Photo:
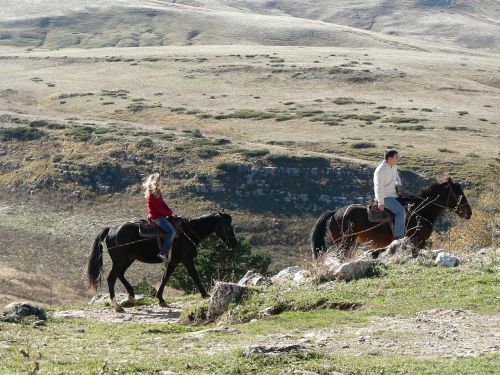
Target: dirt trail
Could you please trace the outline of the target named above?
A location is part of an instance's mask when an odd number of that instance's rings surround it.
[[[82,309],[60,311],[54,312],[54,317],[60,318],[83,319],[90,319],[104,322],[119,323],[129,322],[136,323],[161,324],[170,324],[179,323],[182,310],[189,304],[184,302],[170,303],[168,307],[161,307],[157,304],[137,306],[126,308],[124,313],[117,313],[110,307],[104,307],[94,308],[90,310]]]
[[[250,345],[256,342],[267,346],[298,344],[305,345],[313,350],[333,352],[344,355],[366,356],[395,355],[423,358],[438,358],[476,357],[493,353],[500,354],[500,316],[496,315],[484,316],[470,311],[458,310],[436,309],[418,312],[410,318],[376,317],[363,325],[341,325],[327,327],[323,329],[307,330],[296,329],[287,333],[272,333],[267,335],[246,337],[242,335],[237,345]],[[117,313],[109,307],[86,310],[72,310],[56,312],[54,316],[64,318],[89,319],[113,323],[127,323],[168,324],[179,323],[182,310],[189,304],[183,302],[170,304],[166,309],[155,305],[149,305],[127,308],[125,313]],[[217,346],[219,351],[228,351],[235,349],[229,344],[219,342]],[[242,333],[238,329],[223,327],[226,331],[239,335]]]

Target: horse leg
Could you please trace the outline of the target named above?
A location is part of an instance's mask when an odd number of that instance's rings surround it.
[[[114,308],[116,312],[124,312],[124,309],[120,306],[116,300],[114,287],[118,276],[118,272],[116,266],[113,264],[112,268],[107,278],[108,285],[109,289],[111,303]]]
[[[159,301],[159,305],[162,307],[167,307],[167,305],[164,299],[163,298],[163,292],[166,284],[177,266],[177,264],[175,264],[169,263],[166,269],[162,278],[161,284],[156,294],[156,298],[157,297]]]
[[[129,260],[122,269],[118,276],[118,277],[122,283],[125,287],[128,293],[128,302],[126,307],[132,307],[134,303],[135,299],[135,295],[134,290],[132,286],[125,277],[125,273],[126,271],[134,261],[135,260]]]
[[[208,295],[202,284],[197,271],[195,267],[194,260],[195,259],[190,259],[183,265],[185,265],[191,278],[192,278],[203,298],[207,298],[209,296]]]

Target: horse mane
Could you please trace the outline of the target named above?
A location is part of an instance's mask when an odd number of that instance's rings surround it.
[[[427,187],[421,189],[421,190],[418,194],[418,196],[423,198],[427,198],[436,194],[437,190],[441,187],[442,182],[436,182],[431,185]]]

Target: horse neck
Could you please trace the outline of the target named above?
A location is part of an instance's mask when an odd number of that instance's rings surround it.
[[[206,238],[211,234],[215,232],[216,226],[218,222],[218,218],[213,215],[207,215],[199,218],[191,219],[189,222],[191,229],[198,237],[200,241]]]
[[[439,192],[432,190],[425,194],[421,195],[421,197],[417,198],[412,202],[414,205],[413,209],[418,209],[417,213],[421,216],[428,220],[429,222],[434,223],[437,218],[443,214],[444,208],[432,203],[435,203],[442,205],[439,198],[442,197],[437,198]]]

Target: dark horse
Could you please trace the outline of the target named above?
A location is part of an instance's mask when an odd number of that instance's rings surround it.
[[[359,204],[355,204],[323,213],[317,221],[311,232],[311,241],[313,257],[315,259],[326,250],[325,238],[328,225],[334,243],[340,256],[349,257],[349,252],[357,241],[364,243],[369,242],[375,247],[384,247],[391,243],[393,238],[391,227],[388,222],[380,223],[373,223],[368,220],[367,206]],[[397,198],[404,205],[409,205],[411,211],[407,213],[406,228],[406,234],[418,248],[424,248],[426,240],[430,237],[436,219],[447,209],[451,210],[461,217],[467,219],[471,217],[472,211],[460,184],[449,178],[444,182],[435,184],[417,194],[407,198]]]
[[[129,295],[129,301],[134,301],[135,297],[133,288],[123,275],[135,260],[147,263],[162,263],[157,255],[159,251],[156,238],[143,238],[139,236],[137,223],[128,222],[116,228],[105,228],[95,239],[87,267],[87,277],[90,288],[96,290],[100,283],[103,269],[103,247],[102,242],[105,240],[112,263],[112,268],[107,278],[109,288],[110,298],[116,311],[122,312],[123,308],[116,301],[114,288],[117,277],[123,283]],[[163,275],[161,284],[156,294],[161,306],[166,306],[163,296],[163,291],[166,284],[179,263],[183,263],[204,299],[208,296],[201,282],[195,266],[194,260],[197,255],[197,247],[202,240],[214,233],[231,249],[235,249],[237,244],[232,225],[232,218],[228,213],[219,212],[183,221],[182,230],[178,237],[174,240],[171,259]]]

